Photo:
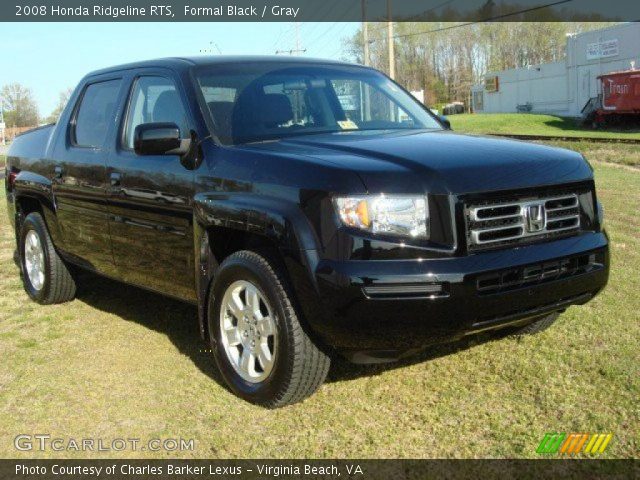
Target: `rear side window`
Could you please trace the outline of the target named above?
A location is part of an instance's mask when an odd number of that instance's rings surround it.
[[[85,91],[75,119],[74,139],[74,143],[79,146],[92,147],[101,147],[105,142],[109,126],[113,122],[121,81],[122,80],[118,79],[93,84],[89,85]]]

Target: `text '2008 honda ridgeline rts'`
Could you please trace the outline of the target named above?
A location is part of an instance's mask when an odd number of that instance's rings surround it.
[[[79,84],[58,122],[16,137],[8,153],[6,190],[11,220],[15,227],[25,289],[34,300],[44,304],[71,300],[75,293],[75,270],[79,267],[199,305],[200,334],[210,343],[214,359],[230,388],[244,399],[273,408],[301,400],[321,386],[336,352],[356,362],[389,361],[425,347],[480,331],[508,327],[522,333],[543,330],[568,306],[586,303],[604,287],[608,278],[608,242],[589,164],[576,152],[515,141],[459,135],[451,132],[445,119],[436,117],[396,83],[374,69],[330,61],[252,57],[165,59],[111,68],[89,74]]]

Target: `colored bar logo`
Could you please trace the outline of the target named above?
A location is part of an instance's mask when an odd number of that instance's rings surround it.
[[[539,454],[554,454],[573,455],[583,453],[592,455],[601,454],[605,451],[613,437],[613,433],[597,433],[593,434],[583,433],[546,433],[536,451]]]

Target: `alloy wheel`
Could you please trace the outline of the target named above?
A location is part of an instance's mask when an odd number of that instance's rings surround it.
[[[25,238],[24,247],[24,254],[26,273],[33,288],[39,291],[43,288],[45,277],[45,270],[44,253],[41,241],[38,235],[34,230],[29,230]]]
[[[222,345],[228,359],[236,372],[245,380],[252,383],[258,383],[266,380],[273,368],[276,356],[277,334],[276,323],[273,311],[267,300],[256,286],[250,282],[243,280],[238,280],[229,285],[222,299],[219,318]]]

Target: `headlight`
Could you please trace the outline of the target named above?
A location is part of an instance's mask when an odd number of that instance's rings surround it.
[[[383,195],[374,196],[364,196],[338,197],[334,199],[336,209],[343,224],[352,227],[379,234],[397,235],[416,238],[428,238],[429,231],[428,224],[429,213],[425,196]]]

